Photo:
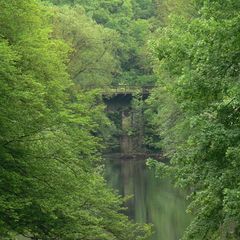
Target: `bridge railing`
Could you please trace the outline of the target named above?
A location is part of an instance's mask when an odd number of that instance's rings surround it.
[[[133,93],[148,94],[154,87],[154,85],[146,85],[142,86],[138,85],[130,85],[124,84],[126,85],[119,85],[121,84],[114,86],[108,86],[108,87],[103,89],[103,91],[107,94],[135,94]]]

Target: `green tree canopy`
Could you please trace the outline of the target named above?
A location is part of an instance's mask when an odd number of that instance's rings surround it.
[[[109,41],[110,47],[112,43],[116,51],[114,53],[114,57],[119,60],[119,69],[112,74],[113,83],[140,84],[146,84],[153,83],[155,79],[153,75],[152,68],[148,60],[148,55],[146,51],[146,44],[152,30],[153,23],[153,19],[155,12],[154,1],[150,0],[146,1],[120,0],[99,0],[101,1],[96,0],[92,1],[78,0],[73,1],[69,0],[65,0],[59,1],[51,0],[52,3],[59,5],[67,4],[72,6],[81,5],[86,11],[87,15],[93,19],[98,24],[115,31],[119,37],[117,41],[111,34],[110,36]]]
[[[190,195],[191,203],[188,210],[193,213],[195,217],[183,239],[239,239],[239,223],[239,176],[238,172],[239,160],[239,62],[240,43],[239,18],[240,3],[234,0],[226,1],[197,1],[196,10],[199,14],[192,18],[181,16],[172,16],[168,25],[160,30],[156,37],[151,43],[150,48],[155,58],[155,70],[159,77],[160,87],[155,92],[149,102],[152,109],[152,119],[163,139],[161,143],[167,155],[172,159],[170,168],[155,163],[160,171],[168,169],[167,172],[175,177],[177,185],[191,189],[192,194]]]
[[[32,239],[112,239],[147,239],[149,232],[149,226],[140,226],[129,221],[127,217],[120,213],[122,209],[122,200],[107,187],[103,178],[99,163],[102,146],[101,129],[109,123],[103,112],[104,107],[101,103],[101,97],[97,91],[93,91],[82,94],[70,79],[67,70],[69,47],[60,40],[60,35],[56,40],[49,23],[52,18],[50,9],[37,0],[8,1],[0,0],[1,13],[0,18],[0,115],[0,157],[1,161],[0,170],[0,239],[14,239],[15,235],[27,236]],[[92,28],[93,24],[83,17],[87,25]]]
[[[84,9],[81,6],[77,5],[72,7],[67,6],[57,7],[53,7],[53,27],[54,25],[53,34],[54,38],[60,39],[64,39],[72,49],[72,52],[70,56],[70,60],[68,67],[70,73],[75,82],[85,87],[91,85],[96,87],[106,85],[110,85],[112,81],[112,76],[118,72],[118,61],[115,56],[115,50],[118,39],[118,34],[114,31],[97,24],[90,18],[86,16]]]

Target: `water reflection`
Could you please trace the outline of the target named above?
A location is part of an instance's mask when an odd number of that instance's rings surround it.
[[[186,202],[182,193],[173,188],[169,181],[157,179],[154,176],[153,172],[146,167],[144,160],[136,159],[128,159],[128,160],[115,157],[108,158],[107,171],[107,180],[112,187],[118,190],[122,196],[133,195],[132,199],[128,201],[127,206],[128,206],[127,215],[139,223],[153,223],[155,232],[152,240],[178,240],[181,236],[187,225],[189,224],[190,218],[185,212],[186,208]]]

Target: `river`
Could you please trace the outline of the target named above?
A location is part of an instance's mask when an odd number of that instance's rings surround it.
[[[174,188],[170,181],[157,179],[154,175],[153,171],[147,168],[144,160],[138,159],[122,159],[119,157],[113,156],[115,157],[108,157],[106,169],[106,177],[109,184],[112,188],[117,189],[122,196],[132,195],[132,198],[126,204],[128,208],[126,214],[135,221],[141,223],[152,223],[154,226],[154,235],[152,236],[152,240],[179,240],[190,221],[190,217],[186,213],[187,202],[186,202],[184,194]]]

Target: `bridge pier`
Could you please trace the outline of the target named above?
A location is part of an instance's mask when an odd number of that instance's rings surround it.
[[[120,147],[121,153],[125,154],[129,154],[134,152],[134,140],[132,136],[130,131],[131,131],[133,124],[133,113],[131,112],[127,113],[126,111],[122,111],[121,116],[121,126],[122,134],[120,138]]]
[[[107,112],[110,118],[114,123],[117,129],[118,135],[118,152],[125,155],[131,155],[135,154],[144,153],[144,148],[143,144],[144,140],[144,130],[143,128],[144,124],[144,120],[143,109],[134,109],[133,105],[134,95],[129,93],[125,94],[119,93],[120,94],[115,94],[111,96],[105,97],[104,100],[107,106]]]

